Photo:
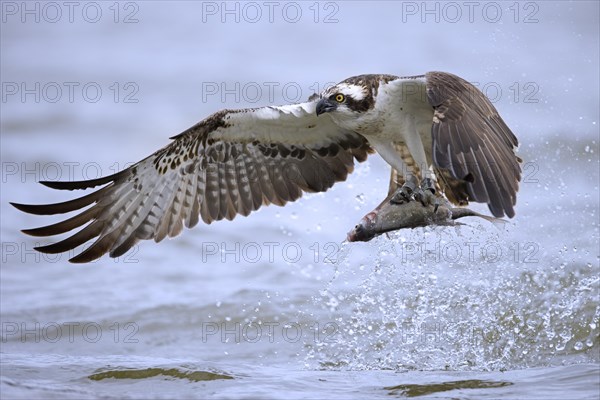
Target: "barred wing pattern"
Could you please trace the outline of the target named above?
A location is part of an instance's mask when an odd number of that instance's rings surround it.
[[[127,169],[113,175],[94,180],[71,182],[40,182],[52,188],[69,190],[90,188],[105,185],[97,191],[67,202],[44,205],[13,204],[16,208],[29,213],[41,215],[62,214],[91,206],[73,217],[48,226],[23,231],[29,235],[45,237],[61,234],[83,226],[77,233],[56,243],[35,248],[42,252],[54,254],[69,251],[93,239],[93,243],[69,261],[78,263],[89,262],[108,252],[112,258],[122,255],[140,240],[153,239],[157,242],[180,234],[184,225],[189,228],[195,226],[201,218],[207,224],[224,218],[230,220],[238,214],[246,216],[263,205],[273,204],[282,205],[300,198],[303,192],[321,192],[327,190],[336,182],[344,180],[353,169],[355,159],[362,162],[372,150],[365,139],[356,133],[338,128],[327,115],[317,118],[315,111],[316,101],[292,105],[240,110],[224,110],[216,113],[175,137],[172,143]]]
[[[434,107],[434,118],[432,130],[433,146],[433,159],[436,166],[450,171],[453,177],[466,183],[469,199],[478,202],[488,203],[489,209],[495,217],[507,216],[512,218],[515,214],[514,209],[521,174],[520,159],[514,151],[518,145],[518,140],[502,119],[496,109],[483,93],[470,83],[459,77],[448,73],[436,72],[428,72],[426,76],[428,102]]]

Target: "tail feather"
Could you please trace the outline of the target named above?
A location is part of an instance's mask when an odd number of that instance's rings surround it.
[[[465,206],[469,204],[468,187],[466,181],[457,179],[452,176],[448,170],[440,168],[435,168],[435,173],[439,187],[449,201],[454,205]]]

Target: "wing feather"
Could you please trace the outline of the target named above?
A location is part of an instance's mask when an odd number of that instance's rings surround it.
[[[119,239],[115,241],[114,249],[110,252],[112,257],[118,257],[124,254],[140,239],[144,239],[148,236],[145,232],[145,229],[143,215],[149,215],[154,204],[150,202],[144,202],[141,207],[136,209],[131,219],[130,230],[126,233],[121,235]]]
[[[72,230],[79,227],[95,218],[100,213],[101,209],[98,207],[91,207],[83,212],[61,222],[42,227],[31,229],[26,229],[22,231],[28,235],[41,237],[61,234]]]
[[[97,191],[81,197],[69,201],[47,205],[36,205],[22,204],[11,202],[10,204],[16,208],[24,212],[37,215],[50,215],[67,213],[73,211],[78,210],[98,201],[100,199],[107,195],[108,192],[114,189],[112,185],[109,185]]]
[[[253,158],[247,155],[243,155],[241,158],[244,162],[246,174],[247,179],[241,182],[243,186],[242,190],[246,190],[249,188],[252,195],[252,204],[251,211],[254,211],[261,207],[263,203],[263,193],[260,182],[258,172],[255,165]]]
[[[189,191],[186,191],[186,201],[185,205],[183,209],[184,213],[185,226],[188,228],[194,227],[199,221],[199,206],[198,195],[200,188],[200,174],[190,173],[190,184]]]
[[[55,243],[38,247],[39,251],[50,253],[66,252],[92,241],[90,245],[69,261],[76,262],[90,262],[108,252],[112,258],[123,255],[140,240],[153,239],[157,242],[179,234],[185,227],[194,227],[201,219],[208,224],[220,219],[232,219],[238,214],[247,215],[261,206],[271,204],[283,205],[302,196],[302,192],[318,192],[328,190],[335,182],[344,180],[353,169],[354,160],[363,161],[372,150],[365,139],[357,134],[337,127],[327,114],[317,118],[315,110],[316,101],[296,105],[240,110],[226,110],[216,113],[173,138],[173,142],[129,168],[114,175],[88,181],[66,182],[43,182],[50,188],[71,190],[106,185],[89,194],[63,203],[40,205],[12,204],[17,208],[31,214],[46,215],[76,211],[80,213],[63,221],[43,227],[24,230],[27,234],[44,237],[65,233],[84,226],[72,235]]]
[[[171,237],[179,235],[183,231],[184,212],[186,192],[190,191],[190,183],[189,174],[183,174],[181,184],[177,188],[177,193],[174,199],[173,204],[171,208],[171,214],[169,223],[168,234]]]
[[[449,171],[453,178],[465,183],[468,193],[468,199],[487,203],[494,216],[501,217],[505,215],[513,218],[516,194],[521,176],[520,158],[514,153],[519,141],[505,123],[489,100],[472,84],[454,75],[441,72],[428,72],[425,77],[428,103],[434,108],[434,117],[432,129],[433,157],[435,167]]]
[[[237,176],[235,164],[235,159],[231,158],[225,163],[225,183],[227,192],[229,196],[229,202],[227,210],[226,219],[229,220],[233,220],[238,213],[240,213],[241,206],[240,201],[240,196],[239,189],[237,181]]]
[[[169,229],[169,224],[173,210],[175,197],[176,197],[177,191],[181,184],[183,184],[181,177],[177,175],[177,180],[174,180],[167,185],[165,185],[165,190],[163,190],[160,199],[161,216],[160,221],[155,231],[155,241],[159,242],[168,236]]]
[[[241,215],[245,216],[249,215],[251,211],[255,211],[253,206],[254,202],[253,197],[252,186],[244,183],[249,181],[247,166],[245,162],[245,157],[241,156],[236,159],[236,182],[239,199],[239,206],[238,211]]]
[[[217,166],[214,166],[208,170],[206,176],[207,180],[206,185],[205,197],[204,201],[207,206],[207,214],[203,215],[205,223],[210,223],[215,220],[219,219],[220,202],[219,179],[219,171]]]

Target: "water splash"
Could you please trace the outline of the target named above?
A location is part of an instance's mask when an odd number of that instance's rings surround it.
[[[562,249],[554,254],[537,250],[533,263],[531,249],[502,244],[496,232],[484,234],[478,229],[459,232],[458,241],[454,231],[427,229],[413,231],[407,236],[397,236],[391,239],[380,238],[362,248],[366,262],[356,261],[358,251],[354,250],[352,266],[337,269],[335,276],[314,300],[340,329],[334,341],[318,343],[309,350],[308,359],[317,362],[320,368],[419,370],[503,370],[561,364],[565,359],[598,362],[600,308],[595,297],[600,288],[599,279],[590,274],[590,266],[577,256],[577,249]],[[463,250],[476,239],[482,249],[488,243],[495,243],[496,254],[491,254],[491,250],[470,253]],[[348,252],[337,259],[339,265],[349,265]]]

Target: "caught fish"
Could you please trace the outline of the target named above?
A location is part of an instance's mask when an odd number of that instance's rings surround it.
[[[422,227],[431,225],[454,226],[463,224],[455,221],[460,218],[473,216],[482,218],[497,225],[497,223],[502,225],[507,222],[497,218],[486,216],[464,207],[453,207],[445,198],[438,198],[438,204],[424,206],[420,201],[411,201],[407,203],[398,204],[390,201],[392,196],[389,196],[375,209],[363,217],[361,221],[348,233],[347,238],[348,242],[369,241],[375,237],[384,233],[400,229]]]

